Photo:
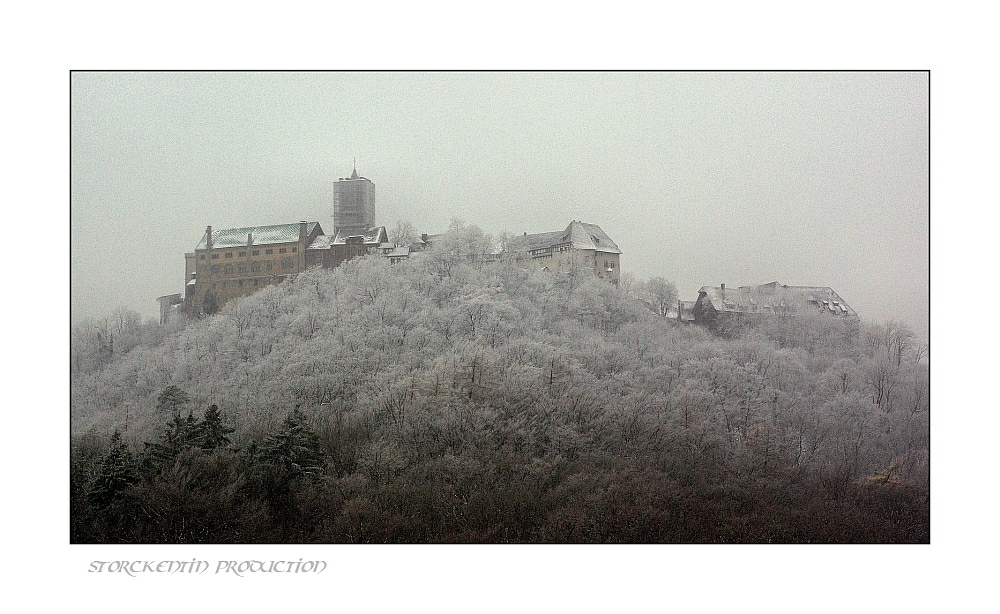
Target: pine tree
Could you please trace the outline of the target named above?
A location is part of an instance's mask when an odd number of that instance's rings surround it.
[[[267,438],[263,447],[262,455],[265,462],[292,473],[313,474],[321,473],[324,459],[318,437],[309,425],[306,417],[297,407],[284,420],[278,433]]]
[[[138,480],[134,459],[126,444],[122,440],[120,432],[116,428],[110,440],[109,452],[102,458],[99,471],[91,483],[87,496],[87,501],[98,509],[105,509],[113,502],[115,498],[133,486]]]
[[[157,470],[166,465],[172,463],[185,448],[199,446],[200,433],[203,425],[189,412],[188,416],[182,419],[178,413],[167,423],[166,428],[161,434],[159,442],[145,442],[145,447],[143,463],[146,469]]]
[[[213,292],[210,291],[206,293],[203,302],[203,310],[206,315],[213,315],[218,312],[218,306],[216,297]]]
[[[175,385],[170,385],[163,390],[157,399],[157,408],[163,411],[177,414],[182,406],[190,401],[189,397],[184,390]]]
[[[200,426],[200,445],[202,449],[208,451],[220,447],[229,445],[232,441],[226,436],[235,430],[234,428],[225,426],[222,422],[222,418],[217,405],[213,403],[205,412],[203,421]]]

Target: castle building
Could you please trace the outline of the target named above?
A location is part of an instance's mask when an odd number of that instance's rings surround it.
[[[333,235],[326,235],[318,222],[306,222],[215,230],[209,225],[193,253],[185,253],[185,290],[180,309],[189,316],[215,313],[230,300],[251,294],[267,285],[276,284],[311,267],[336,268],[349,259],[369,254],[380,254],[394,263],[407,259],[412,251],[422,251],[438,237],[425,235],[410,245],[398,246],[389,242],[385,226],[374,226],[374,183],[358,175],[355,165],[351,177],[339,179],[334,186]],[[582,267],[592,270],[596,277],[618,284],[620,250],[599,226],[573,220],[566,230],[515,237],[506,248],[518,261],[537,265],[546,270],[567,272]],[[161,322],[166,322],[172,309],[177,309],[179,295],[166,295],[159,298],[161,305]],[[502,253],[483,254],[486,260],[498,260]]]
[[[306,269],[306,249],[323,231],[318,222],[301,221],[297,224],[288,224],[248,227],[214,231],[209,225],[193,254],[185,254],[187,280],[185,298],[185,311],[190,315],[213,314],[231,299],[250,294],[269,284],[278,284],[286,278]]]
[[[582,266],[592,271],[595,276],[617,285],[620,277],[620,256],[622,252],[618,247],[598,225],[574,220],[562,231],[527,234],[512,239],[506,249],[514,253],[521,261],[530,263],[549,271],[568,272],[574,267]]]
[[[356,164],[350,178],[341,178],[334,184],[334,205],[333,214],[334,232],[337,233],[343,229],[367,229],[375,226],[375,206],[374,185],[372,181],[357,174]]]
[[[347,178],[340,178],[334,185],[333,235],[319,235],[308,246],[305,265],[309,267],[318,266],[325,268],[336,268],[349,259],[372,253],[378,253],[381,246],[387,243],[388,235],[384,226],[375,226],[374,201],[374,185],[372,181],[357,174],[356,162],[351,176]]]

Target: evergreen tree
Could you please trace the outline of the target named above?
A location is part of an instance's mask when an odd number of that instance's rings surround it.
[[[209,291],[204,297],[203,306],[203,310],[206,315],[213,315],[217,313],[218,309],[217,300],[213,292]]]
[[[297,407],[284,420],[278,433],[267,438],[263,447],[262,454],[264,461],[289,473],[316,474],[321,473],[324,459],[317,435],[309,425],[306,417]]]
[[[202,422],[200,426],[200,445],[202,449],[208,451],[220,447],[229,445],[232,441],[226,436],[235,430],[234,428],[225,426],[222,422],[222,418],[217,405],[213,403],[206,411]]]
[[[87,501],[98,509],[105,509],[112,503],[117,496],[131,488],[138,480],[134,459],[126,444],[122,440],[120,432],[116,429],[112,435],[108,453],[102,458],[99,471],[91,483],[87,496]]]
[[[162,411],[177,414],[182,406],[189,402],[189,397],[184,390],[175,385],[170,385],[163,390],[157,399],[157,408]]]
[[[154,471],[174,461],[181,451],[189,447],[200,446],[199,442],[202,426],[190,411],[188,416],[182,419],[178,413],[167,424],[166,429],[161,433],[159,442],[146,442],[143,462],[146,468]]]

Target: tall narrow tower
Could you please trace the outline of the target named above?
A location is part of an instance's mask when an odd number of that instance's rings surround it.
[[[334,185],[334,208],[333,213],[334,233],[344,228],[368,228],[375,225],[374,199],[374,184],[369,180],[358,175],[355,162],[354,170],[349,178],[340,178]]]

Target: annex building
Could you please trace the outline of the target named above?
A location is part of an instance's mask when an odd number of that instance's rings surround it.
[[[617,286],[620,276],[620,260],[621,250],[598,225],[574,220],[564,230],[534,234],[524,234],[511,240],[507,249],[513,252],[519,260],[549,271],[568,272],[574,267],[582,266],[592,271],[595,277],[608,280]]]
[[[799,286],[785,285],[775,282],[754,286],[743,286],[727,289],[725,283],[718,287],[702,286],[697,299],[690,308],[690,320],[714,329],[724,324],[752,323],[766,318],[788,316],[811,311],[846,320],[858,320],[858,314],[831,287]]]

